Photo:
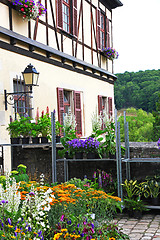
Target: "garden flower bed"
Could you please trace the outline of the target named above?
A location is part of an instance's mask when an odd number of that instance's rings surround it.
[[[21,181],[17,182],[13,176],[17,171],[13,171],[11,177],[7,176],[6,179],[3,179],[3,184],[0,185],[0,211],[1,209],[0,218],[0,235],[1,239],[24,239],[28,240],[35,239],[88,239],[104,239],[108,240],[121,239],[128,239],[127,235],[123,234],[117,226],[110,223],[111,220],[118,209],[121,210],[121,199],[114,196],[108,195],[103,191],[92,188],[85,184],[82,188],[77,188],[75,185],[68,182],[56,185],[51,187],[44,185],[43,176],[41,176],[40,183],[33,181],[27,181],[29,182]],[[24,171],[20,176],[22,177],[26,177]]]

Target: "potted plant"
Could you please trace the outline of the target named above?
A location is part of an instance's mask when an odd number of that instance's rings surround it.
[[[148,178],[150,177],[145,178],[147,179],[147,186],[149,194],[150,198],[151,196],[151,201],[152,205],[158,206],[160,202],[159,199],[160,188],[159,184],[157,180],[157,177],[155,176],[152,178]]]
[[[40,140],[39,136],[40,132],[40,128],[37,122],[32,122],[31,125],[31,129],[32,143],[35,144],[39,144]]]
[[[29,117],[21,117],[19,121],[20,123],[20,134],[23,138],[22,139],[22,144],[29,144],[29,138],[31,134],[31,118]]]
[[[20,130],[21,130],[20,126],[20,122],[18,120],[12,121],[12,118],[10,122],[10,123],[7,128],[7,129],[9,132],[11,139],[11,144],[19,144],[20,136]]]
[[[85,151],[87,154],[87,158],[90,159],[94,159],[96,158],[96,154],[98,154],[98,150],[100,143],[99,141],[94,138],[90,137],[89,137],[85,139],[84,143],[84,147]]]
[[[46,9],[40,2],[40,1],[35,2],[34,0],[9,0],[10,3],[14,6],[15,6],[15,9],[19,11],[23,16],[23,19],[28,19],[26,20],[35,19],[40,16],[45,14],[47,10]]]
[[[145,206],[143,201],[137,198],[138,199],[130,199],[126,197],[124,199],[124,203],[125,207],[128,211],[130,217],[140,218],[142,217],[142,213],[143,211],[147,211],[148,210]]]
[[[56,139],[56,143],[60,143],[61,136],[63,125],[61,125],[59,121],[56,121],[55,125]]]
[[[49,115],[49,113],[47,113],[44,115],[42,110],[42,116],[39,118],[38,123],[39,130],[41,137],[41,143],[48,143],[48,139],[51,140],[51,119]]]
[[[115,49],[108,47],[109,48],[105,48],[101,50],[102,54],[110,60],[112,60],[117,59],[119,55],[117,51]]]
[[[138,183],[137,184],[137,180],[133,181],[134,180],[129,180],[128,182],[127,178],[122,185],[124,190],[125,190],[124,203],[125,207],[128,211],[128,213],[130,217],[134,216],[135,217],[140,218],[142,214],[142,211],[146,210],[145,206],[142,200],[140,200],[142,193],[142,189]]]
[[[78,159],[83,159],[83,155],[85,143],[84,140],[76,138],[76,139],[71,140],[66,143],[66,145],[65,145],[68,151],[68,154],[71,156],[75,155],[75,158]]]

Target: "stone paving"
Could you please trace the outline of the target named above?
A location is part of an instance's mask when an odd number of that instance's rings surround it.
[[[114,223],[117,223],[119,227],[122,227],[125,234],[129,235],[130,239],[131,240],[150,240],[154,239],[156,240],[160,240],[160,213],[158,212],[159,213],[149,214],[144,214],[141,219],[129,218],[128,215],[123,214],[119,214],[114,220]]]

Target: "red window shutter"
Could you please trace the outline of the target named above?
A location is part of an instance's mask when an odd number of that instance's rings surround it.
[[[76,127],[77,134],[83,135],[82,134],[82,121],[81,106],[81,93],[76,91],[75,93],[74,91],[74,100],[75,114],[77,126]]]
[[[62,28],[63,28],[63,24],[62,13],[62,0],[56,0],[57,4],[57,9],[56,7],[57,13],[57,27]]]
[[[101,29],[100,20],[100,14],[101,14],[99,9],[97,7],[96,12],[96,21],[97,25],[96,23],[97,26],[96,31],[97,29],[96,33],[97,33],[96,37],[97,43],[97,48],[100,49],[100,27]]]
[[[107,34],[106,32],[107,36],[107,47],[110,47],[110,33],[109,24],[109,20],[110,19],[106,18],[106,26]]]
[[[99,115],[103,113],[102,99],[102,96],[98,95],[98,113]]]
[[[77,0],[73,0],[73,35],[76,36],[77,36],[78,32],[77,34]]]
[[[108,111],[109,115],[109,118],[112,117],[113,113],[112,102],[112,97],[108,97],[108,107],[109,113]]]
[[[57,96],[58,110],[58,121],[61,122],[59,123],[63,125],[63,118],[64,108],[64,104],[63,89],[61,88],[57,88]]]

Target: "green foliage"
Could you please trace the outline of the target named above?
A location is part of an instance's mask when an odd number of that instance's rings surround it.
[[[160,69],[158,70],[150,70],[135,72],[126,72],[122,74],[116,74],[118,78],[116,82],[115,83],[115,104],[117,109],[130,108],[130,107],[141,108],[146,111],[148,112],[152,112],[152,110],[156,110],[156,102],[158,101],[158,97],[160,89]]]
[[[7,130],[8,130],[11,137],[11,138],[15,138],[19,136],[20,136],[20,130],[21,132],[20,123],[18,120],[16,120],[12,122],[8,125]]]
[[[126,121],[128,122],[129,128],[129,141],[134,142],[149,142],[154,141],[153,128],[154,118],[152,114],[146,112],[141,109],[136,110],[135,108],[130,108],[126,110]],[[120,129],[121,137],[121,141],[123,142],[125,138],[124,127],[124,117],[122,116],[120,116],[118,120],[120,123],[121,128]]]
[[[154,140],[157,141],[160,137],[160,95],[159,93],[159,98],[156,104],[156,111],[154,111],[152,112],[154,117],[153,128],[153,132]]]
[[[38,119],[38,124],[37,122],[38,126],[39,132],[40,133],[42,137],[46,137],[50,139],[51,139],[51,119],[48,113],[46,113],[46,114],[42,116]]]
[[[15,170],[11,171],[11,177],[16,179],[16,182],[24,181],[25,182],[29,182],[29,178],[27,174],[26,173],[26,169],[27,167],[25,165],[21,164],[19,166],[18,164],[17,170]]]
[[[27,137],[31,135],[31,118],[29,117],[21,117],[19,120],[20,126],[19,126],[21,130],[20,131],[20,135],[24,136],[22,137]]]
[[[91,137],[94,138],[95,138],[101,143],[98,149],[99,156],[102,158],[102,155],[106,154],[106,157],[109,157],[109,154],[115,154],[116,150],[115,135],[115,126],[114,122],[110,121],[108,121],[103,129],[104,130],[94,128]]]
[[[146,211],[147,209],[145,206],[143,201],[141,200],[139,200],[135,199],[137,200],[125,198],[124,200],[124,204],[126,208],[130,211],[138,211],[143,212],[141,211]]]
[[[60,136],[63,128],[63,124],[62,126],[59,121],[56,121],[55,124],[55,131],[57,136]]]
[[[148,196],[151,196],[151,198],[157,198],[160,193],[160,186],[158,180],[159,182],[159,176],[156,176],[156,175],[152,177],[146,177],[146,183],[145,181],[146,190],[147,194],[148,192]]]
[[[5,184],[6,178],[6,176],[2,176],[4,175],[0,176],[0,185],[1,183],[4,187]]]
[[[128,180],[126,179],[122,185],[124,190],[125,190],[126,194],[126,197],[129,199],[136,199],[139,195],[140,191],[139,191],[140,189],[136,179],[135,181],[132,180]]]
[[[68,152],[68,148],[66,144],[66,142],[70,141],[77,138],[76,134],[76,130],[71,127],[63,127],[63,137],[61,137],[61,142],[64,148],[65,149],[59,150],[58,151],[58,155],[63,158],[64,157],[66,152]]]

